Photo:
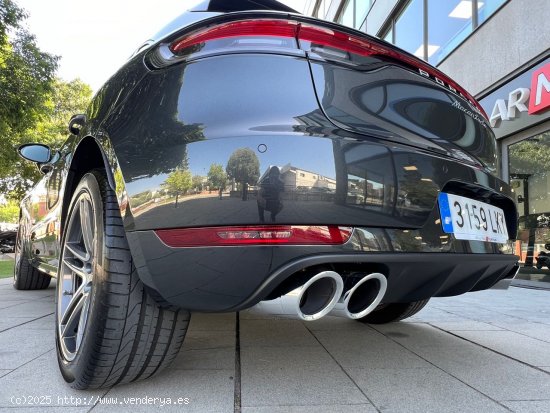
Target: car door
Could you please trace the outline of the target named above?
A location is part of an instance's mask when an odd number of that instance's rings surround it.
[[[35,261],[39,263],[41,270],[54,274],[57,270],[59,254],[60,216],[61,207],[60,196],[63,182],[67,143],[63,147],[52,156],[52,160],[47,164],[45,169],[42,165],[42,170],[48,170],[32,191],[31,198],[32,205],[30,213],[32,222],[31,243],[32,247],[31,255]]]

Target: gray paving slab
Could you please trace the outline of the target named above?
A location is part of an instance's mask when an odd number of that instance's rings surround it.
[[[54,311],[51,300],[38,300],[24,302],[15,306],[2,309],[0,309],[0,319],[8,317],[17,318],[29,318],[27,317],[35,318],[44,316],[50,314]]]
[[[0,369],[0,377],[1,377],[11,372],[13,370],[7,369]]]
[[[492,331],[505,330],[503,328],[491,323],[482,322],[473,320],[462,319],[458,321],[449,321],[445,322],[433,321],[429,322],[429,324],[448,331]]]
[[[31,317],[22,317],[18,318],[12,317],[6,317],[2,319],[0,319],[0,333],[5,330],[7,329],[11,329],[18,326],[31,322],[37,318]]]
[[[55,328],[55,318],[54,314],[53,314],[35,319],[25,324],[24,328],[34,330],[51,330]]]
[[[494,401],[433,366],[428,368],[404,369],[348,369],[355,381],[365,392],[380,411],[389,412],[419,412],[423,413],[432,412],[436,413],[447,412],[463,413],[468,412],[477,413],[482,411],[489,412],[503,412],[508,410]]]
[[[5,369],[15,369],[54,348],[55,344],[54,339],[54,333],[53,329],[47,330],[48,331],[28,329],[23,325],[0,333],[0,366]]]
[[[380,334],[371,330],[364,326],[362,331],[342,332],[338,334],[328,331],[317,331],[314,333],[329,352],[344,368],[355,368],[359,367],[370,368],[403,368],[430,367],[427,363],[419,357],[391,340]]]
[[[270,315],[262,314],[258,314],[254,312],[249,312],[245,311],[241,313],[240,314],[240,320],[292,320],[296,320],[296,316],[294,315],[286,315],[278,314]]]
[[[347,405],[296,405],[274,406],[265,406],[243,407],[242,410],[243,413],[372,413],[377,412],[376,408],[370,404],[349,404]]]
[[[394,341],[407,346],[407,348],[420,348],[424,346],[452,346],[461,340],[447,333],[427,324],[421,323],[389,323],[391,324],[373,325],[371,327]]]
[[[53,296],[55,293],[55,281],[52,281],[49,287],[45,289],[37,290],[17,290],[13,288],[13,284],[10,277],[10,279],[0,279],[5,282],[0,284],[0,297],[9,296],[13,299],[17,299],[21,298],[23,299],[28,298],[28,299],[40,297]]]
[[[550,391],[550,375],[490,351],[471,344],[458,344],[454,346],[440,346],[432,347],[426,346],[415,349],[418,354],[446,372],[456,377],[485,394],[497,400],[517,399],[522,400],[536,400],[546,398]]]
[[[6,375],[0,378],[0,408],[14,407],[13,398],[26,396],[37,397],[49,397],[50,401],[45,405],[54,406],[77,407],[76,402],[79,401],[80,406],[85,405],[89,405],[91,398],[96,398],[104,394],[107,390],[82,391],[74,390],[69,387],[58,372],[57,360],[54,349],[46,353]],[[75,398],[71,403],[71,397]]]
[[[506,355],[534,366],[543,366],[550,365],[550,343],[545,342],[510,331],[455,331],[454,333],[460,336]]]
[[[265,406],[312,405],[370,404],[368,400],[325,350],[318,344],[314,347],[301,346],[289,347],[251,347],[241,348],[241,398],[243,407]]]
[[[185,345],[187,349],[200,349],[204,350],[208,349],[229,348],[234,348],[235,344],[235,332],[229,331],[216,331],[212,332],[205,330],[191,330],[187,332],[185,339]]]
[[[408,322],[457,322],[464,321],[464,317],[458,315],[437,307],[429,305],[423,309],[422,312],[408,319]]]
[[[234,370],[202,370],[186,371],[184,375],[180,370],[169,370],[152,379],[120,386],[113,388],[104,396],[103,400],[94,407],[93,412],[116,412],[120,411],[147,412],[154,410],[159,410],[165,412],[195,412],[232,413],[234,409]],[[100,404],[108,402],[111,404]]]
[[[32,302],[38,300],[51,300],[52,303],[54,299],[54,291],[45,290],[35,291],[20,291],[16,290],[11,286],[5,286],[5,288],[0,288],[0,302],[8,301],[13,302],[17,302],[16,305],[21,303]]]
[[[537,401],[506,401],[502,403],[513,411],[519,413],[539,413],[550,412],[550,398],[549,400]]]
[[[235,331],[236,321],[236,317],[235,313],[212,314],[194,313],[191,318],[189,329],[191,331]]]
[[[210,370],[227,370],[234,369],[235,365],[235,351],[234,347],[228,347],[205,349],[187,349],[185,343],[183,348],[174,361],[170,368],[172,369],[191,370],[201,370],[205,369]]]
[[[42,405],[38,406],[26,407],[20,406],[12,408],[6,408],[4,409],[0,407],[0,411],[8,413],[54,413],[58,412],[63,413],[84,413],[90,411],[91,406],[70,407],[66,407],[50,405],[49,406]]]
[[[537,323],[526,321],[520,321],[522,322],[506,323],[501,323],[495,322],[494,325],[506,330],[515,332],[523,335],[550,343],[550,328],[545,324]]]
[[[306,327],[303,322],[296,320],[240,320],[240,339],[241,347],[254,346],[315,346],[319,343]]]
[[[12,307],[29,301],[28,299],[19,298],[17,299],[6,294],[4,294],[4,296],[0,298],[0,309],[3,309]]]
[[[356,331],[364,331],[366,326],[356,321],[346,318],[331,316],[329,315],[313,322],[307,324],[307,328],[311,331],[315,332],[318,331],[337,331],[339,335],[341,331],[353,332]]]

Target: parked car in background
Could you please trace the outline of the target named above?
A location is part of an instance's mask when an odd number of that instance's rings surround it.
[[[15,250],[16,235],[17,231],[15,230],[0,230],[0,252],[3,254],[9,253],[13,253]]]
[[[129,61],[98,91],[86,113],[72,118],[69,138],[58,151],[40,144],[22,145],[20,156],[37,163],[44,176],[22,202],[13,286],[18,289],[46,289],[54,276],[57,286],[55,325],[57,354],[62,375],[76,389],[107,387],[154,376],[173,361],[184,340],[191,312],[236,312],[299,289],[295,311],[305,321],[317,320],[330,312],[340,300],[348,317],[367,323],[386,323],[407,318],[422,309],[431,297],[456,295],[486,289],[515,275],[518,261],[510,246],[517,230],[517,213],[508,184],[498,178],[499,163],[494,136],[479,104],[454,81],[425,62],[389,44],[349,28],[300,15],[274,0],[204,1],[175,20],[139,48]],[[227,188],[229,197],[215,191],[191,192],[193,178],[209,171],[216,188]]]

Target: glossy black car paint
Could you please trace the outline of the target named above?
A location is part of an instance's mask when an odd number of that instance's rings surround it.
[[[372,56],[352,65],[304,50],[228,52],[205,55],[162,68],[151,67],[150,58],[158,44],[179,37],[183,31],[217,21],[241,18],[288,18],[320,25],[318,21],[297,15],[263,11],[223,14],[220,8],[207,2],[178,19],[147,43],[99,91],[88,109],[86,122],[78,136],[71,136],[52,161],[54,168],[22,203],[22,229],[26,252],[41,270],[56,275],[60,236],[69,196],[85,168],[104,166],[119,203],[129,244],[140,278],[159,301],[191,310],[210,311],[238,310],[289,291],[321,269],[336,268],[351,284],[357,274],[374,270],[384,272],[390,283],[385,302],[414,301],[437,295],[452,295],[487,287],[512,274],[517,258],[511,254],[510,245],[456,240],[441,231],[436,195],[441,191],[463,195],[504,208],[511,240],[516,236],[517,216],[508,185],[496,177],[496,147],[488,124],[464,98],[400,62]],[[257,155],[262,174],[275,164],[290,174],[308,174],[328,183],[325,191],[299,190],[298,182],[282,194],[284,207],[277,216],[276,224],[355,226],[352,240],[341,246],[264,246],[169,248],[155,235],[155,229],[261,224],[254,187],[245,202],[237,190],[219,199],[217,192],[175,199],[163,195],[162,186],[171,172],[185,163],[193,174],[205,176],[212,163],[226,164],[233,151],[247,147]],[[366,179],[376,184],[362,192],[348,189]],[[471,132],[468,136],[455,136],[445,122]],[[349,30],[326,22],[328,27]]]

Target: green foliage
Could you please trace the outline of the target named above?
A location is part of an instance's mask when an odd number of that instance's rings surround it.
[[[207,175],[208,182],[211,187],[217,189],[221,188],[225,188],[227,181],[227,176],[221,164],[212,163],[210,167],[209,171]]]
[[[233,152],[228,161],[226,172],[230,177],[243,184],[255,184],[259,178],[260,174],[260,164],[255,152],[248,148],[240,148]]]
[[[192,188],[192,175],[190,171],[182,169],[177,169],[169,174],[163,185],[168,191],[172,195],[176,195],[185,194],[188,190]]]
[[[132,207],[134,207],[135,208],[144,204],[152,199],[152,195],[150,191],[144,191],[146,192],[139,193],[133,196],[132,197]]]
[[[0,46],[5,44],[7,41],[7,34],[8,30],[18,28],[20,22],[27,17],[23,9],[19,7],[11,0],[0,0]]]
[[[19,215],[19,204],[15,201],[11,200],[6,203],[0,206],[0,222],[7,223],[17,223]]]
[[[18,145],[35,140],[51,144],[53,134],[45,124],[56,111],[53,103],[61,99],[55,96],[56,84],[54,76],[57,68],[58,57],[42,51],[37,47],[35,37],[21,27],[21,22],[26,16],[25,12],[10,0],[0,0],[0,192],[12,198],[18,199],[39,176],[35,166],[20,160],[17,155],[15,149]]]
[[[59,79],[54,79],[51,85],[51,90],[46,97],[42,107],[35,120],[31,122],[31,126],[18,133],[9,134],[8,139],[0,142],[1,151],[0,156],[0,191],[16,199],[20,199],[24,193],[41,177],[35,165],[18,157],[14,147],[26,142],[37,142],[46,144],[55,149],[59,148],[67,138],[68,134],[67,126],[71,115],[84,112],[92,94],[92,90],[89,86],[78,79],[69,82],[65,82]]]
[[[526,174],[542,176],[545,180],[547,174],[550,169],[550,132],[545,132],[533,138],[528,139],[515,144],[511,145],[509,151],[510,174]]]
[[[197,191],[202,191],[203,187],[204,179],[204,177],[198,175],[194,175],[192,178],[192,188]]]

